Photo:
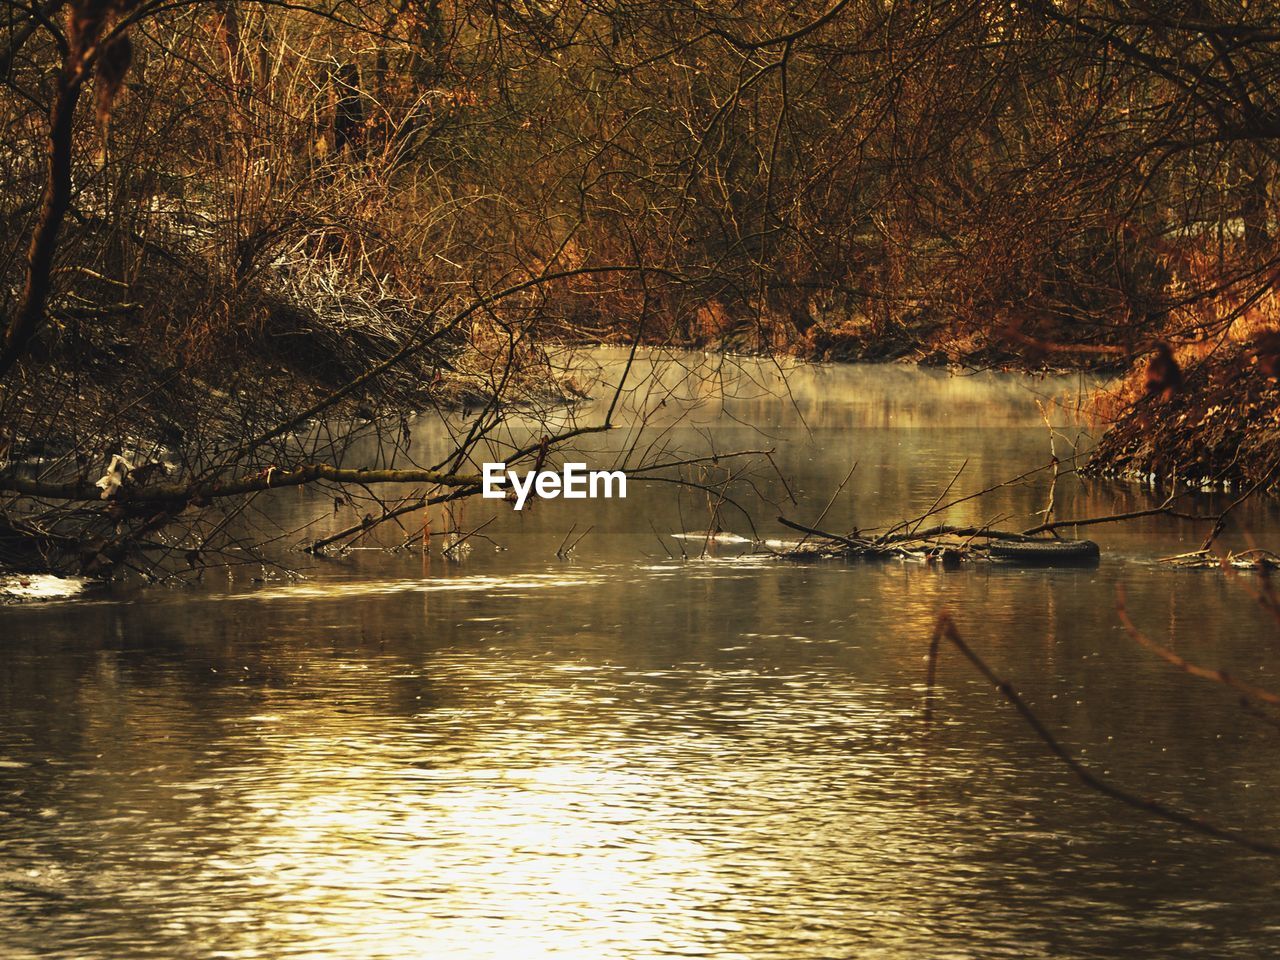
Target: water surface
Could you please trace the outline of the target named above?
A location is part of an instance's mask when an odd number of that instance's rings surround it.
[[[1114,612],[1118,584],[1141,625],[1191,659],[1277,686],[1276,628],[1231,576],[1172,570],[1153,561],[1197,546],[1204,526],[1157,517],[1122,528],[1090,528],[1105,550],[1098,569],[1045,571],[971,565],[951,572],[913,564],[785,563],[669,536],[707,528],[708,494],[635,482],[626,502],[546,502],[519,516],[504,505],[475,502],[460,519],[467,529],[496,516],[457,561],[417,551],[360,550],[316,566],[294,554],[305,580],[244,567],[188,590],[158,588],[0,610],[0,955],[7,957],[749,957],[754,958],[1231,957],[1271,955],[1280,945],[1276,861],[1160,824],[1080,788],[990,689],[953,656],[943,659],[941,723],[926,735],[920,716],[925,651],[935,616],[946,607],[975,647],[1020,689],[1062,741],[1117,782],[1275,841],[1280,734],[1246,715],[1225,689],[1180,674],[1126,637]],[[855,461],[859,464],[822,524],[838,530],[874,525],[926,510],[959,470],[953,493],[976,491],[1046,462],[1051,448],[1039,403],[1079,399],[1076,378],[962,377],[895,366],[794,368],[748,363],[708,371],[666,367],[660,387],[629,397],[624,429],[593,442],[587,458],[604,466],[623,450],[666,456],[769,448],[796,501],[764,468],[747,504],[761,536],[781,535],[775,513],[813,522]],[[1029,527],[1049,497],[1048,471],[947,512],[948,521]],[[1060,480],[1055,495],[1061,517],[1148,506],[1153,495],[1130,486]],[[263,521],[291,529],[314,517],[321,498],[289,491],[261,504]],[[1268,541],[1277,524],[1270,505],[1243,508],[1229,542]],[[1052,409],[1059,457],[1091,429],[1060,406]],[[555,554],[573,524],[591,531],[566,561]],[[445,450],[444,432],[423,421],[415,444]],[[342,528],[354,515],[323,510],[316,535]],[[722,526],[749,536],[748,521],[721,505]],[[601,399],[573,411],[584,423],[600,416]]]

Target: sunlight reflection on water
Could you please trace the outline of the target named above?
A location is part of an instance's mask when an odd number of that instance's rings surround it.
[[[605,958],[906,958],[1266,956],[1280,943],[1273,894],[1277,865],[1143,820],[1081,790],[968,670],[943,658],[940,726],[926,737],[919,722],[924,650],[938,608],[951,608],[963,630],[1086,760],[1134,787],[1263,833],[1275,829],[1275,741],[1210,684],[1193,684],[1128,641],[1114,619],[1115,586],[1125,584],[1132,614],[1201,659],[1267,678],[1280,672],[1264,616],[1219,574],[1176,574],[1147,562],[1194,533],[1166,520],[1098,534],[1105,560],[1095,571],[934,570],[912,565],[783,564],[726,552],[684,562],[665,555],[651,530],[591,537],[571,564],[554,559],[567,515],[541,508],[529,517],[503,516],[488,529],[511,549],[476,552],[462,564],[370,552],[310,571],[307,581],[163,592],[8,611],[0,697],[0,955],[7,957]],[[804,491],[795,514],[815,518],[849,467],[812,442],[811,432],[856,430],[867,464],[832,522],[928,506],[949,474],[937,466],[974,458],[975,484],[1034,464],[1044,451],[1043,427],[1018,378],[953,382],[896,368],[880,374],[825,370],[794,374],[806,426],[777,411],[797,446],[779,451]],[[631,503],[660,517],[665,532],[706,528],[665,491]],[[1044,481],[1004,490],[992,508],[1021,518],[1043,507]],[[1095,509],[1138,494],[1125,487],[1063,488],[1063,508]],[[947,418],[977,419],[989,407],[999,428],[978,436]],[[297,523],[306,502],[282,498],[282,522]],[[903,483],[923,463],[943,481]],[[751,393],[761,420],[778,398]],[[1260,529],[1273,515],[1259,507],[1248,520]]]

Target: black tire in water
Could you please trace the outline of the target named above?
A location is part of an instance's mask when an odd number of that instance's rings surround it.
[[[1027,566],[1094,566],[1100,561],[1100,550],[1095,542],[1087,540],[1033,540],[1029,541],[1000,541],[989,544],[991,558]]]

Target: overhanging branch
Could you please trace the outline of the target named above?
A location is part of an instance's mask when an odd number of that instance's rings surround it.
[[[271,489],[300,486],[321,481],[367,485],[394,483],[423,483],[451,487],[479,487],[481,481],[478,476],[423,469],[376,469],[340,468],[324,464],[307,464],[287,470],[272,468],[259,473],[225,481],[186,483],[152,483],[132,488],[127,482],[110,500],[125,503],[195,503],[265,491]],[[64,482],[52,482],[11,475],[0,475],[0,493],[12,493],[45,499],[75,501],[96,501],[102,499],[102,492],[95,484],[83,479]]]

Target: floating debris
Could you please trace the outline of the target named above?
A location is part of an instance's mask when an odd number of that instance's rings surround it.
[[[1094,541],[1070,540],[1000,531],[986,527],[964,527],[937,525],[923,529],[903,522],[878,536],[857,532],[844,536],[812,528],[779,516],[780,523],[807,535],[794,546],[775,552],[777,556],[797,560],[833,558],[848,559],[892,559],[937,565],[944,569],[954,569],[969,561],[998,561],[1009,565],[1032,566],[1095,566],[1100,559],[1100,549]]]
[[[114,454],[103,476],[97,480],[95,485],[102,490],[101,499],[106,500],[113,498],[121,488],[128,477],[133,468],[129,461],[119,454]]]
[[[1207,549],[1161,558],[1158,562],[1188,569],[1221,568],[1264,570],[1280,569],[1280,555],[1266,549],[1255,548],[1236,552],[1229,552],[1225,555]]]

